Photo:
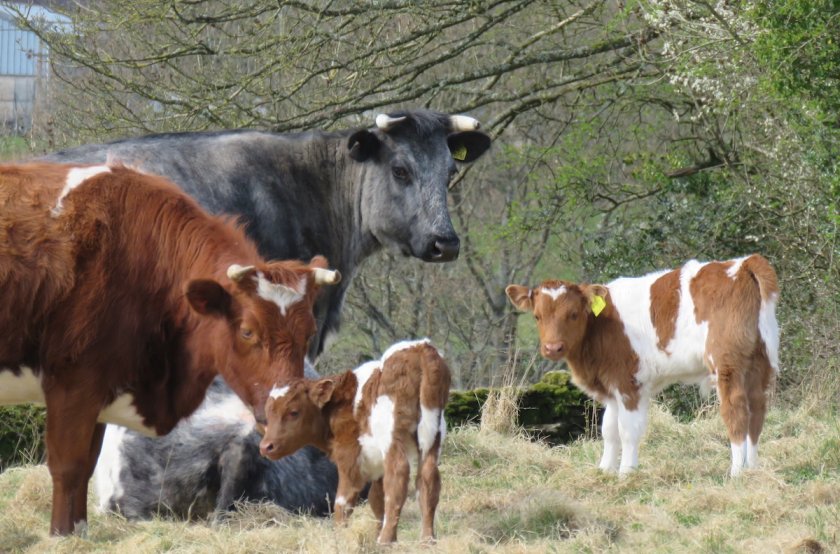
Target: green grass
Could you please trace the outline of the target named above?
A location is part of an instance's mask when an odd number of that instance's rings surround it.
[[[439,541],[432,549],[419,545],[419,511],[414,500],[408,501],[400,527],[400,552],[704,552],[810,552],[816,543],[827,552],[840,551],[840,451],[840,428],[836,415],[817,410],[771,410],[761,447],[762,466],[734,480],[728,478],[729,447],[718,415],[712,412],[685,424],[657,406],[651,412],[651,425],[642,447],[640,470],[624,479],[602,473],[595,468],[602,448],[598,440],[582,440],[567,446],[553,447],[472,427],[456,428],[447,438],[442,463],[443,490],[437,521]],[[375,523],[366,505],[359,508],[347,528],[335,528],[330,520],[292,516],[273,506],[247,504],[220,526],[162,520],[133,523],[114,515],[92,514],[87,536],[56,539],[47,536],[50,505],[50,481],[45,466],[29,466],[0,473],[0,550],[14,552],[339,552],[375,552]]]

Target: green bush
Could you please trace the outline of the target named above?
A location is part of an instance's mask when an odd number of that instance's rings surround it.
[[[541,381],[520,391],[517,425],[552,442],[567,442],[581,435],[587,429],[591,403],[586,396],[570,383],[570,373],[563,371],[550,371],[544,375]],[[453,391],[445,411],[447,420],[450,425],[459,425],[478,421],[481,416],[481,408],[487,399],[490,389],[480,388],[467,391]]]
[[[43,460],[45,450],[43,437],[46,413],[43,407],[27,405],[0,407],[0,472],[13,465],[37,463]]]

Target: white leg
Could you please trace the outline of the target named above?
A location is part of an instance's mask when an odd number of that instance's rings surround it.
[[[732,462],[730,474],[733,477],[738,476],[744,467],[747,460],[748,452],[749,448],[748,445],[750,442],[746,436],[744,441],[740,443],[731,442],[732,458]]]
[[[754,468],[758,467],[758,444],[756,443],[754,444],[748,435],[746,442],[747,442],[747,451],[746,464],[747,468]]]
[[[622,449],[621,460],[619,474],[624,475],[629,473],[638,466],[638,460],[639,446],[643,435],[646,429],[649,398],[642,393],[637,408],[629,411],[622,402],[618,402],[618,427]]]
[[[620,440],[618,422],[618,403],[611,399],[606,401],[605,406],[606,406],[602,422],[602,433],[604,445],[603,454],[599,465],[599,469],[610,472],[617,472],[619,465],[619,457],[621,444]]]

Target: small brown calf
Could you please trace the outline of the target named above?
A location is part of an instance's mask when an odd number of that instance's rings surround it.
[[[439,456],[446,428],[443,413],[447,401],[451,377],[445,361],[427,339],[423,340],[397,343],[388,349],[380,360],[369,362],[352,371],[319,380],[296,379],[285,386],[272,391],[266,409],[268,424],[260,448],[263,455],[275,460],[288,455],[307,445],[312,445],[326,452],[338,468],[339,479],[334,511],[336,522],[344,522],[349,516],[364,485],[370,481],[369,503],[380,523],[379,544],[396,542],[398,520],[407,495],[411,460],[418,460],[417,484],[422,515],[422,540],[434,541],[434,517],[440,494]]]

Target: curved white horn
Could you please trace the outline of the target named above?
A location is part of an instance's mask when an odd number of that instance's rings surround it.
[[[454,132],[473,131],[480,128],[480,122],[472,117],[463,115],[451,115],[450,118],[451,125]]]
[[[232,264],[227,270],[227,275],[232,281],[237,282],[244,278],[248,273],[255,269],[255,266],[242,266],[238,264]]]
[[[385,114],[378,114],[375,119],[376,126],[383,131],[387,131],[394,126],[399,123],[407,119],[407,117],[405,116],[393,118]]]
[[[335,270],[330,270],[319,268],[313,268],[313,272],[315,283],[319,285],[330,285],[339,283],[341,280],[341,275],[339,271]]]

